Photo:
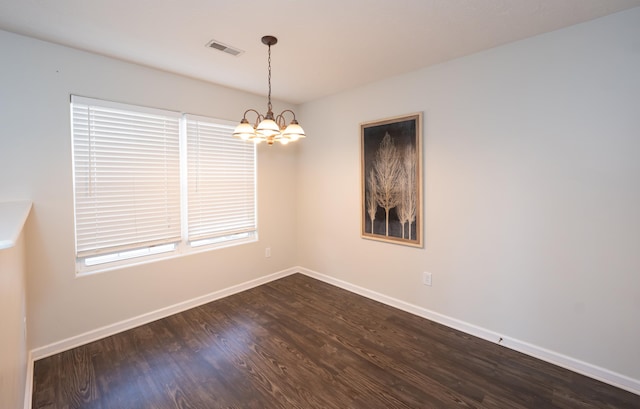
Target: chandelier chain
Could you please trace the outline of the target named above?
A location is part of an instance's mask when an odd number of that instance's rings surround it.
[[[271,93],[271,45],[268,45],[268,112],[272,112]]]

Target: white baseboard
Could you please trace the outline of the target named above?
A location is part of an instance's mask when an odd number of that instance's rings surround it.
[[[30,354],[32,358],[31,362],[113,335],[172,315],[258,286],[295,273],[297,269],[288,269],[220,290],[147,313],[93,330],[41,347],[32,350]]]
[[[382,294],[302,267],[292,269],[308,276],[382,303],[430,320],[460,331],[486,340],[550,363],[628,391],[640,395],[640,381],[612,371],[573,358],[517,339],[506,336],[445,315]]]

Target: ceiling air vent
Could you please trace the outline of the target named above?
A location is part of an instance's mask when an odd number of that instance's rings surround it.
[[[241,50],[224,44],[216,40],[212,40],[206,44],[206,48],[207,47],[221,51],[230,54],[234,56],[237,56],[245,52]]]

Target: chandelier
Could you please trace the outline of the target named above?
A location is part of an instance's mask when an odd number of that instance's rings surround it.
[[[241,139],[258,143],[265,141],[268,145],[272,145],[277,141],[284,145],[290,142],[306,136],[302,127],[298,124],[294,112],[288,109],[275,116],[272,110],[271,95],[271,46],[276,44],[278,40],[273,36],[264,36],[261,40],[263,44],[268,45],[268,97],[267,112],[264,116],[254,109],[249,109],[244,113],[243,118],[240,123],[233,132],[233,136]],[[256,113],[257,117],[254,124],[252,126],[247,119],[248,112]],[[290,113],[293,117],[290,123],[286,126],[285,114]]]

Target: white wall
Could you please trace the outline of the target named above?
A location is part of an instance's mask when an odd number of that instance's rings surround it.
[[[295,257],[294,238],[295,154],[290,151],[296,147],[259,148],[258,171],[259,242],[78,278],[74,274],[74,247],[71,154],[70,146],[69,95],[74,94],[133,104],[183,111],[237,121],[247,107],[264,107],[265,98],[96,55],[0,31],[0,51],[3,60],[0,70],[0,200],[32,200],[33,208],[27,228],[29,240],[27,247],[30,349],[41,347],[108,325],[279,271],[294,265]],[[272,258],[264,258],[264,247],[271,245]],[[282,109],[287,107],[275,102]]]
[[[595,366],[640,381],[640,142],[640,7],[629,11],[472,55],[303,105],[301,114],[309,137],[300,146],[298,188],[298,265],[335,278]],[[419,111],[424,112],[424,169],[425,247],[418,249],[360,239],[360,192],[359,123]],[[422,271],[433,273],[433,288],[421,285]]]
[[[26,314],[26,275],[24,234],[20,234],[14,246],[6,249],[0,249],[0,323],[1,327],[0,334],[0,408],[18,408],[23,406],[27,368],[27,341],[23,321]]]
[[[31,200],[34,204],[27,227],[29,349],[36,348],[290,267],[296,264],[534,345],[640,380],[640,326],[637,319],[640,309],[640,115],[640,8],[386,80],[304,105],[299,116],[310,137],[296,147],[259,149],[259,243],[178,258],[76,279],[74,272],[72,188],[69,118],[69,93],[237,120],[246,107],[262,107],[265,98],[0,31],[0,193],[0,201]],[[359,122],[424,111],[425,249],[418,249],[360,239]],[[421,271],[433,272],[433,288],[420,285]],[[271,245],[273,258],[264,259],[265,246]]]

